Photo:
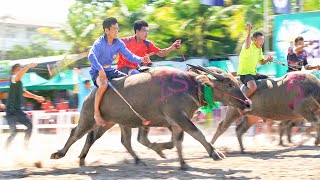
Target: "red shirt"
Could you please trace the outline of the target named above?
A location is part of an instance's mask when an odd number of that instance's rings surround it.
[[[64,110],[69,109],[69,105],[66,103],[58,103],[60,104],[56,105],[56,109],[59,110]]]
[[[41,106],[42,111],[43,110],[47,110],[52,109],[52,104],[50,103],[42,103]]]
[[[121,38],[121,39],[125,44],[128,49],[134,54],[141,57],[145,56],[148,53],[152,53],[157,54],[160,50],[160,48],[159,48],[152,43],[151,41],[143,42],[143,41],[138,43],[136,40],[135,36],[133,36],[129,37]],[[135,69],[139,66],[137,65],[139,64],[128,61],[120,52],[119,55],[119,59],[117,63],[117,69],[119,70],[123,67],[125,66],[130,68],[133,69]],[[150,45],[149,46],[148,48],[146,44]]]

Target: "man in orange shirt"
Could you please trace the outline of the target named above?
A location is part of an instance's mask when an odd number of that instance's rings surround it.
[[[135,35],[129,37],[121,38],[121,39],[125,44],[128,49],[134,54],[138,56],[142,57],[148,54],[149,53],[158,55],[159,57],[163,57],[168,55],[168,54],[174,50],[179,49],[181,46],[181,40],[176,40],[170,47],[163,49],[161,49],[154,45],[154,43],[148,40],[147,41],[148,33],[148,24],[146,21],[142,20],[137,20],[134,24],[134,29]],[[120,52],[119,55],[119,59],[117,63],[117,70],[129,75],[137,74],[139,73],[138,68],[139,64],[137,63],[131,62],[126,59]]]

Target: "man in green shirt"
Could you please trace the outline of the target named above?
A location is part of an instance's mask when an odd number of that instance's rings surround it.
[[[33,98],[39,102],[44,102],[45,99],[41,96],[38,96],[25,90],[23,87],[21,80],[24,75],[29,69],[37,66],[37,64],[36,63],[32,63],[22,68],[20,64],[16,64],[12,66],[12,68],[11,73],[12,73],[8,95],[6,103],[6,118],[10,127],[11,135],[8,137],[6,145],[7,150],[9,146],[16,135],[17,132],[16,127],[16,123],[20,123],[26,126],[27,128],[25,136],[25,147],[28,147],[29,140],[32,132],[32,124],[30,118],[22,111],[21,107],[23,106],[22,103],[22,96],[29,98]]]
[[[262,33],[261,32],[257,32],[253,33],[252,37],[252,41],[251,39],[251,35],[252,25],[248,22],[246,26],[247,27],[248,33],[246,40],[242,47],[239,58],[239,65],[237,74],[240,75],[240,80],[247,86],[249,90],[244,94],[248,97],[249,97],[256,91],[257,87],[255,80],[268,78],[266,77],[268,76],[258,74],[256,68],[258,62],[262,65],[266,64],[268,62],[272,62],[273,58],[274,57],[270,56],[266,59],[264,59],[262,49],[264,42],[264,37]]]

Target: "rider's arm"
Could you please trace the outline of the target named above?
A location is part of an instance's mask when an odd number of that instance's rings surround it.
[[[121,43],[120,47],[119,52],[127,58],[130,62],[134,62],[140,64],[141,62],[142,57],[140,57],[134,54],[130,51],[128,49],[122,41],[120,41]]]
[[[308,47],[308,45],[306,44],[302,45],[300,45],[294,48],[294,52],[297,53],[303,50],[305,48],[303,47]]]
[[[90,50],[88,56],[88,58],[94,68],[94,69],[99,70],[103,69],[103,67],[99,62],[98,58],[101,52],[99,43],[98,42],[97,40],[93,45],[93,46]]]
[[[270,56],[265,59],[263,55],[262,49],[260,49],[260,54],[259,59],[260,59],[259,63],[262,65],[266,64],[267,63],[272,61],[272,57]]]
[[[246,38],[245,45],[246,49],[248,49],[250,47],[251,43],[251,29],[248,29],[248,33]]]
[[[181,40],[176,40],[170,47],[163,49],[162,48],[159,52],[159,49],[158,52],[155,53],[160,57],[164,57],[166,56],[171,52],[175,50],[180,47]],[[160,48],[158,48],[151,43],[150,46],[151,51],[152,49],[156,50]]]

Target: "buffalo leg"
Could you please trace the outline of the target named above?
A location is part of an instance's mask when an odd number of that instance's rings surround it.
[[[206,141],[205,137],[203,134],[191,121],[183,112],[175,111],[179,114],[175,114],[175,116],[173,116],[177,118],[168,118],[176,124],[184,131],[191,135],[192,137],[198,141],[204,146],[210,157],[211,157],[215,160],[220,160],[225,158],[224,154],[219,151]]]
[[[182,151],[182,142],[184,137],[184,133],[182,129],[180,127],[174,126],[172,127],[173,141],[173,142],[177,149],[178,154],[180,163],[180,166],[181,170],[187,170],[189,167],[186,163],[183,158]]]
[[[312,98],[307,98],[301,101],[302,102],[298,105],[294,107],[294,111],[302,116],[313,125],[313,126],[316,130],[317,134],[316,138],[315,143],[316,146],[320,144],[320,106],[318,102],[313,98],[311,97]]]
[[[240,118],[241,118],[241,116],[237,109],[234,108],[230,106],[228,106],[224,120],[221,122],[219,124],[218,128],[211,141],[211,144],[214,144],[218,137],[219,137],[229,128],[231,124]]]
[[[237,125],[236,129],[236,133],[237,137],[240,147],[241,153],[244,153],[244,149],[242,139],[243,134],[254,124],[260,119],[255,116],[245,116],[242,121],[241,121],[239,125]]]
[[[79,156],[80,160],[80,166],[84,166],[85,164],[85,159],[90,149],[94,142],[98,139],[108,130],[116,124],[114,123],[109,123],[108,126],[100,126],[96,129],[88,133],[85,144]]]
[[[134,159],[135,163],[135,164],[139,164],[146,165],[144,162],[140,160],[133,150],[131,144],[131,134],[132,136],[131,128],[129,127],[120,126],[121,132],[121,141],[124,146]]]
[[[280,121],[279,128],[279,145],[283,145],[283,140],[282,139],[284,132],[287,128],[286,125],[287,127],[287,121],[282,121],[281,123]]]
[[[286,131],[287,135],[287,139],[289,143],[292,143],[291,138],[292,127],[294,126],[294,122],[290,120],[284,120],[286,121],[282,121],[279,125],[280,138],[279,139],[279,145],[283,145],[283,141],[282,138],[285,131]]]
[[[79,123],[76,127],[71,130],[70,135],[66,143],[62,149],[52,154],[50,158],[53,159],[59,159],[65,156],[71,145],[84,136],[84,135],[92,130],[97,127],[94,120],[80,115],[80,118]]]
[[[295,122],[291,121],[289,121],[288,126],[286,130],[287,130],[287,137],[288,143],[292,143],[291,137],[292,133],[292,129],[295,125]]]
[[[166,158],[162,151],[162,150],[167,149],[172,149],[174,147],[172,139],[171,140],[170,142],[160,143],[151,143],[147,136],[148,136],[149,130],[150,129],[143,128],[139,128],[138,138],[138,142],[139,142],[145,146],[153,150],[163,158]],[[169,130],[172,131],[171,127],[169,127]]]

